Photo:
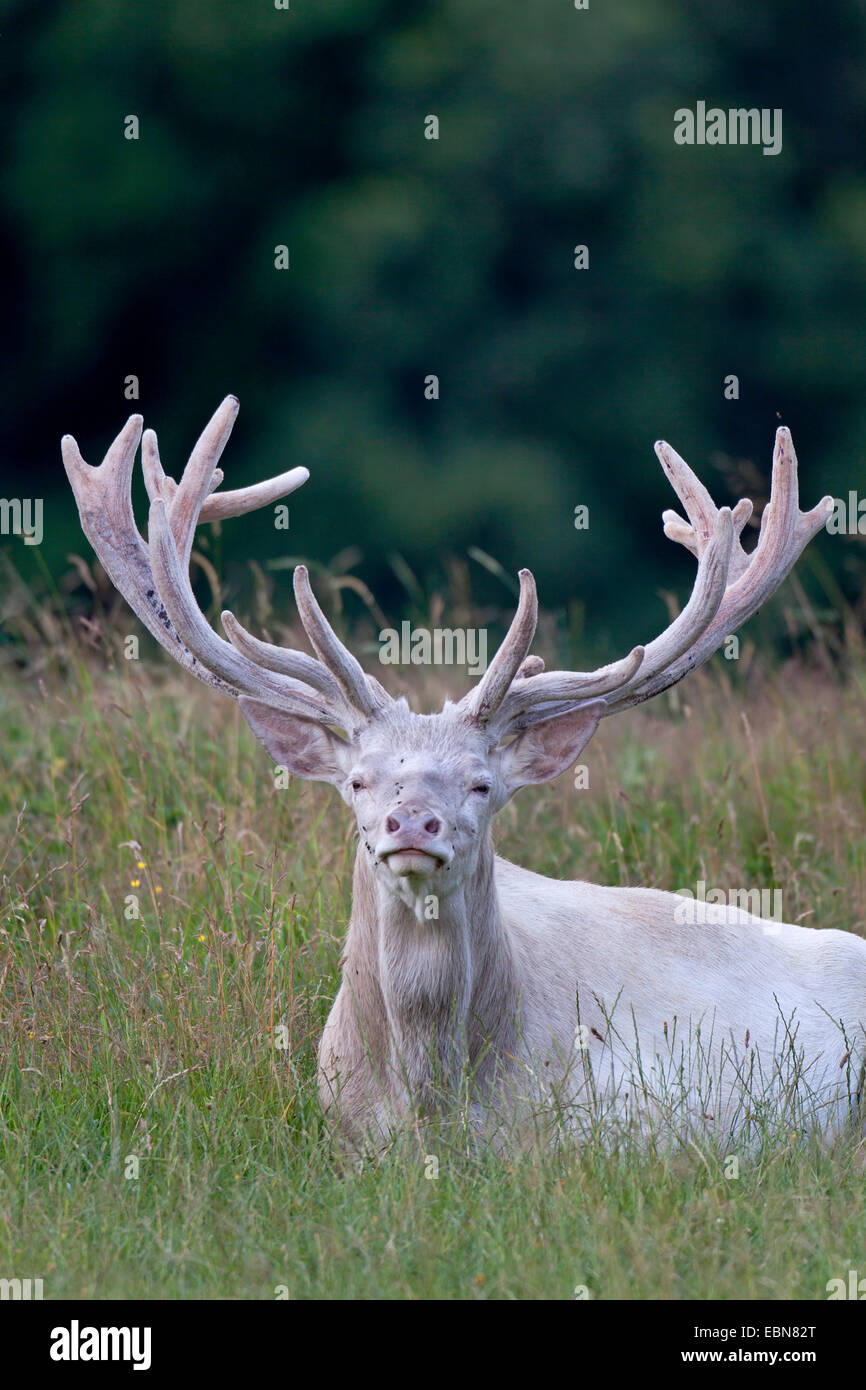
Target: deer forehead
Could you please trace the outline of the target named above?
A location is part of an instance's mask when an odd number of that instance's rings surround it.
[[[458,785],[489,768],[491,747],[490,739],[446,708],[440,714],[416,715],[406,708],[391,712],[391,716],[375,721],[362,732],[356,743],[356,759],[359,769],[386,789],[407,790],[421,783],[436,786],[444,790]]]

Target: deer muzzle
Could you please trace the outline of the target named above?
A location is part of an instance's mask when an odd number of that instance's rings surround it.
[[[398,877],[414,874],[430,875],[453,859],[453,849],[443,838],[444,822],[440,816],[428,810],[405,810],[399,807],[386,817],[383,832],[376,844],[376,855]]]

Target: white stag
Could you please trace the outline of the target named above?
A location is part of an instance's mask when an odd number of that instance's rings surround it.
[[[88,467],[70,435],[61,446],[84,530],[114,584],[160,643],[193,675],[238,701],[251,728],[274,760],[298,776],[332,783],[356,815],[359,839],[342,981],[318,1051],[320,1096],[350,1137],[383,1139],[415,1110],[459,1089],[477,1126],[553,1105],[578,1124],[599,1115],[641,1128],[658,1122],[671,1133],[698,1122],[741,1133],[760,1114],[781,1107],[828,1131],[861,1122],[866,996],[866,941],[846,932],[767,922],[733,907],[705,928],[683,922],[682,896],[655,890],[552,881],[494,855],[491,820],[519,787],[552,779],[572,764],[604,718],[664,691],[709,657],[775,590],[833,509],[829,496],[807,513],[799,511],[796,460],[788,429],[777,430],[771,495],[751,554],[739,542],[752,502],[717,509],[697,477],[666,443],[655,449],[689,519],[665,512],[665,533],[698,557],[696,583],[686,607],[659,637],[593,672],[548,672],[530,652],[538,607],[532,574],[521,570],[519,607],[505,640],[474,690],[434,715],[415,714],[363,670],[329,626],[300,565],[293,576],[297,607],[315,656],[262,642],[223,612],[224,641],[207,623],[193,596],[188,570],[195,525],[270,504],[307,481],[305,468],[239,491],[220,493],[217,464],[237,415],[238,400],[228,396],[201,435],[179,484],[162,472],[154,432],[142,435],[142,465],[150,503],[148,543],[137,532],[129,488],[143,420],[133,415],[98,467]]]

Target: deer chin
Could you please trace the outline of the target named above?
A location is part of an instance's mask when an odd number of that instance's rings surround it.
[[[440,856],[415,848],[409,848],[392,851],[382,856],[390,871],[395,877],[402,878],[414,875],[429,877],[441,867],[444,862]]]

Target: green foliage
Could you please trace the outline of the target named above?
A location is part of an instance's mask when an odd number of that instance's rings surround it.
[[[413,0],[293,5],[279,12],[265,0],[170,0],[149,9],[112,0],[59,0],[49,5],[9,4],[2,41],[0,220],[7,271],[2,361],[4,488],[39,482],[47,501],[45,559],[57,575],[69,550],[86,553],[58,461],[58,436],[71,430],[94,461],[132,408],[159,428],[165,460],[176,470],[211,410],[229,389],[243,400],[242,421],[226,460],[231,482],[245,483],[294,463],[310,466],[313,479],[292,507],[292,550],[325,561],[352,543],[362,547],[364,579],[389,608],[403,602],[387,557],[397,550],[417,573],[440,575],[447,556],[479,545],[512,572],[529,563],[548,602],[564,612],[579,593],[603,647],[644,640],[660,618],[657,587],[687,589],[690,568],[661,537],[657,515],[671,500],[650,446],[662,434],[716,484],[721,500],[732,500],[744,457],[766,478],[777,411],[791,427],[802,459],[805,500],[861,486],[866,376],[866,171],[861,143],[864,9],[853,0],[710,3],[634,0],[577,11],[567,0]],[[756,147],[675,147],[673,111],[696,101],[783,109],[783,153],[767,158]],[[279,557],[285,537],[264,517],[226,528],[225,557]],[[863,539],[825,538],[817,544],[849,596],[863,593]],[[500,597],[495,581],[478,571],[480,601]],[[590,506],[590,531],[574,532],[575,504]],[[573,246],[590,246],[590,270],[573,269]],[[128,373],[142,382],[138,406],[122,395]],[[291,270],[274,270],[275,245],[290,246]],[[739,375],[741,399],[723,400],[726,374]],[[427,374],[440,375],[441,399],[424,401]],[[439,116],[440,140],[424,139],[424,117]],[[139,116],[140,139],[124,139],[124,117]]]

